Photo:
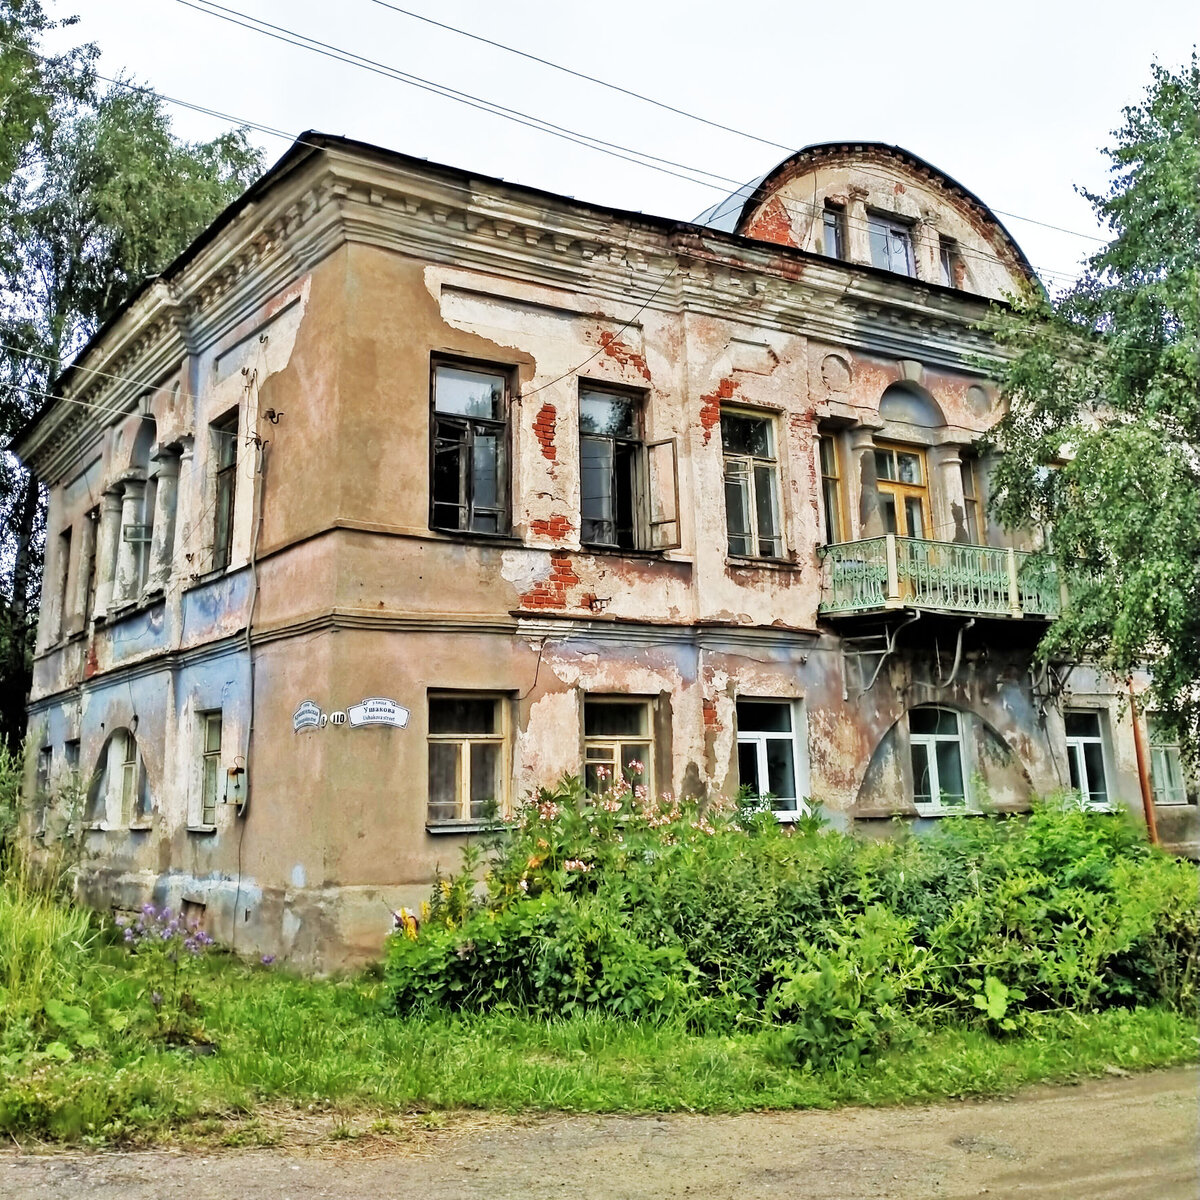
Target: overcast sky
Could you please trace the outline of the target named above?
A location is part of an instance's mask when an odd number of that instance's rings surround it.
[[[996,209],[1095,236],[1100,230],[1073,185],[1103,188],[1106,176],[1105,146],[1124,106],[1141,98],[1154,58],[1172,69],[1183,63],[1200,37],[1196,4],[1187,0],[1013,0],[1001,5],[861,0],[851,2],[607,0],[603,5],[529,0],[388,0],[399,6],[649,96],[686,111],[788,147],[853,138],[901,144],[959,181]],[[164,94],[296,135],[311,127],[603,204],[690,220],[733,187],[685,180],[609,156],[229,23],[178,0],[47,0],[55,15],[81,15],[69,37],[99,43],[103,73],[130,76]],[[742,182],[759,175],[786,156],[783,150],[709,127],[392,11],[379,0],[220,0],[224,7],[578,132]],[[1062,284],[1096,243],[1005,216],[1001,217],[1050,285]],[[213,136],[223,122],[173,106],[177,132],[191,138]],[[284,153],[285,140],[254,132],[270,162]]]

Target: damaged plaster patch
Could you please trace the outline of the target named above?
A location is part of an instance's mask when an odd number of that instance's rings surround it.
[[[553,565],[550,551],[522,550],[505,550],[501,556],[501,576],[507,582],[513,585],[516,591],[523,594],[528,591],[537,583],[545,581],[550,577]]]

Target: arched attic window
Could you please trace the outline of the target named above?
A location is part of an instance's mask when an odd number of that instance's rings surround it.
[[[152,803],[145,767],[135,735],[131,729],[119,728],[111,733],[102,747],[88,788],[84,819],[89,824],[105,822],[112,826],[145,823],[151,815]]]
[[[912,425],[924,428],[937,428],[945,425],[945,418],[939,406],[928,391],[918,385],[906,382],[891,384],[882,395],[879,407],[880,416],[887,421]]]

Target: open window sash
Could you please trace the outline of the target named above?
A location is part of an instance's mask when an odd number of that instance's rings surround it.
[[[647,465],[649,501],[648,522],[650,548],[655,551],[678,549],[681,545],[681,532],[678,475],[678,456],[676,439],[670,438],[646,444],[645,448]]]

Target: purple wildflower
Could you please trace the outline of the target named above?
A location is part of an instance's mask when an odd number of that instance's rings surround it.
[[[261,956],[261,963],[265,966],[270,966],[275,960],[275,954],[265,954]]]

